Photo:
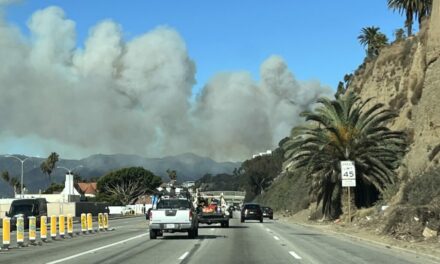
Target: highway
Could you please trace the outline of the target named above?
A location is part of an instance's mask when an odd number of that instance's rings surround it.
[[[438,261],[429,258],[387,247],[358,241],[341,235],[334,235],[298,225],[284,224],[274,220],[266,220],[262,223],[255,221],[240,223],[238,218],[232,219],[230,228],[222,228],[217,225],[201,225],[199,229],[199,237],[195,239],[188,239],[185,233],[165,234],[165,237],[150,241],[148,234],[148,223],[144,217],[111,220],[109,225],[116,230],[86,235],[76,235],[74,238],[47,242],[40,246],[32,246],[21,248],[13,248],[7,251],[0,251],[0,263],[114,263],[229,263],[368,263],[438,263]]]

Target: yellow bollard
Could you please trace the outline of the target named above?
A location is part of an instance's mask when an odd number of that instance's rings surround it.
[[[81,216],[81,230],[84,235],[87,231],[87,218],[85,213],[82,213]]]
[[[72,237],[73,235],[73,216],[70,214],[68,214],[67,219],[67,231],[68,235]]]
[[[59,233],[61,238],[64,238],[65,234],[65,219],[64,215],[59,215]]]
[[[89,213],[87,215],[87,228],[89,233],[92,233],[93,231],[93,222],[92,215],[93,214]]]
[[[108,214],[109,213],[104,213],[103,223],[105,231],[106,229],[107,231],[109,227]]]
[[[3,237],[2,235],[3,241],[2,248],[6,250],[9,249],[10,241],[10,219],[9,217],[5,217],[4,219],[3,217],[3,223],[2,221],[3,227],[2,225],[3,231]]]
[[[18,247],[21,247],[23,245],[24,241],[24,220],[23,216],[19,216],[16,221],[16,235],[17,243]]]
[[[57,217],[54,215],[52,215],[51,218],[51,225],[50,229],[51,237],[52,239],[56,239],[57,233]]]
[[[40,219],[40,237],[43,242],[45,242],[47,238],[47,216],[41,216]]]
[[[32,216],[30,216],[29,219],[29,242],[32,244],[34,244],[36,240],[36,217]]]
[[[98,216],[98,230],[101,231],[103,230],[103,217],[104,217],[102,213],[99,213]]]

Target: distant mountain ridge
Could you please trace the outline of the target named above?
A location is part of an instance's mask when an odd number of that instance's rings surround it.
[[[232,173],[234,169],[240,166],[241,162],[217,162],[209,158],[196,155],[192,153],[186,153],[178,155],[159,158],[146,158],[138,155],[118,154],[107,155],[101,154],[96,154],[79,160],[69,159],[61,159],[56,165],[72,169],[76,167],[75,172],[85,179],[89,179],[93,177],[99,177],[104,175],[110,171],[125,167],[139,166],[151,171],[165,180],[169,179],[165,170],[169,169],[177,171],[178,181],[194,181],[202,177],[206,174],[210,174],[214,175],[222,173]],[[48,176],[42,173],[40,169],[40,165],[44,159],[32,157],[24,163],[24,184],[31,193],[38,193],[40,189],[43,190],[49,185]],[[20,179],[21,175],[21,163],[16,159],[0,156],[0,171],[8,171],[10,175]],[[52,174],[52,181],[58,183],[64,182],[66,170],[62,169],[55,169]],[[12,188],[4,181],[0,178],[0,196],[10,196],[13,192]]]

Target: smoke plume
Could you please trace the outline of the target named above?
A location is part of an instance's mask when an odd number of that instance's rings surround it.
[[[300,82],[296,80],[281,57],[272,56],[261,64],[260,81],[253,80],[248,72],[220,73],[212,77],[195,99],[191,100],[193,87],[195,83],[196,63],[190,59],[184,40],[173,28],[159,27],[128,41],[124,40],[121,26],[110,20],[101,22],[89,31],[89,35],[82,48],[77,48],[75,22],[67,18],[63,10],[57,7],[49,7],[34,13],[28,22],[30,34],[26,35],[0,17],[0,94],[0,141],[10,136],[39,139],[43,142],[51,142],[49,151],[56,151],[62,156],[75,157],[99,153],[123,153],[147,156],[160,156],[191,152],[220,160],[240,160],[249,158],[252,154],[274,148],[282,138],[288,135],[291,128],[300,121],[298,114],[311,106],[317,97],[330,94],[330,89],[322,86],[317,82]]]

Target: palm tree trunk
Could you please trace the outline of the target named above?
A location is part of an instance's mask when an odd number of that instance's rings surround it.
[[[357,210],[357,208],[355,204],[355,188],[345,187],[342,193],[341,199],[342,207],[343,214],[341,218],[346,222],[350,222],[354,215]],[[349,194],[348,192],[349,188],[350,188],[350,197],[349,199]],[[350,218],[349,215],[349,208],[350,210]]]
[[[413,15],[413,13],[408,11],[407,9],[406,17],[405,26],[407,29],[407,34],[409,38],[412,34]]]

